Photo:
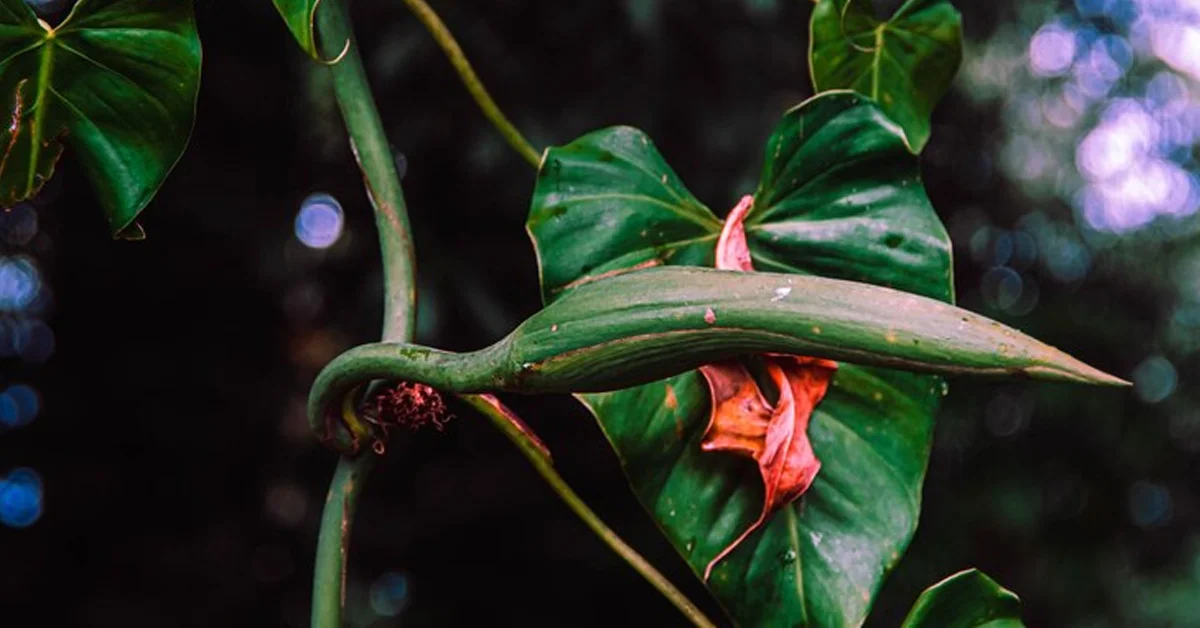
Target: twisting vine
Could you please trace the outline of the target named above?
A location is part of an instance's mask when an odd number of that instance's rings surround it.
[[[367,79],[344,0],[326,0],[318,6],[317,25],[323,36],[325,53],[337,59],[328,64],[342,116],[375,213],[383,265],[385,294],[382,339],[386,342],[410,341],[415,327],[415,255],[402,187],[393,156]],[[347,557],[356,508],[368,475],[377,461],[376,451],[359,452],[358,443],[373,432],[356,411],[357,395],[339,394],[340,413],[337,418],[342,455],[337,464],[322,515],[315,562],[312,611],[313,628],[341,628],[345,602]],[[491,395],[458,394],[461,399],[486,417],[517,446],[547,483],[596,534],[696,625],[705,628],[713,625],[694,604],[610,528],[575,494],[553,467],[547,450],[516,416]],[[488,116],[521,155],[536,164],[538,154],[500,112],[477,78],[465,84]],[[415,10],[424,7],[423,21],[432,28],[440,24],[445,36],[438,43],[450,43],[461,59],[454,67],[475,77],[459,48],[431,9],[418,0],[408,0]]]

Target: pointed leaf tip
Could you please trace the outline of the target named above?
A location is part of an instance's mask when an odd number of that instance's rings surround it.
[[[838,89],[852,89],[875,100],[904,131],[907,143],[913,153],[919,153],[928,141],[931,131],[931,114],[936,104],[949,90],[962,59],[962,35],[961,16],[949,0],[906,0],[887,21],[879,21],[874,14],[874,3],[867,0],[819,0],[812,13],[810,29],[810,71],[815,89],[820,92]]]
[[[902,628],[1016,628],[1023,626],[1021,619],[1021,603],[1017,596],[977,569],[969,569],[953,575],[930,587],[921,594],[903,623]]]

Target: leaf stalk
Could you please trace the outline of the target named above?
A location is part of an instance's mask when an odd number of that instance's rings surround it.
[[[519,155],[535,168],[539,166],[542,154],[535,149],[501,111],[475,72],[460,46],[450,31],[434,10],[423,0],[404,0],[405,4],[426,28],[448,58],[462,82],[485,116]]]

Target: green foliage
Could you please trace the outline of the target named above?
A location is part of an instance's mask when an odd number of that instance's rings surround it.
[[[1020,628],[1023,624],[1020,618],[1020,601],[1016,595],[1002,587],[984,573],[971,569],[953,575],[925,590],[916,602],[903,623],[903,628]]]
[[[920,152],[930,136],[930,116],[934,107],[949,89],[962,57],[962,39],[961,16],[948,0],[906,0],[887,21],[876,20],[870,0],[820,0],[812,13],[810,43],[810,67],[815,90],[852,89],[877,101],[888,115],[903,128],[913,152]]]
[[[938,378],[844,364],[814,417],[809,435],[824,465],[807,497],[783,510],[716,569],[708,586],[736,620],[747,625],[841,625],[862,622],[883,578],[899,558],[915,529],[936,404],[944,389]],[[822,94],[788,113],[768,142],[764,171],[746,229],[756,268],[882,284],[929,297],[918,314],[900,315],[904,319],[925,319],[952,297],[950,243],[920,184],[917,160],[908,150],[901,132],[875,104],[854,93]],[[541,264],[544,299],[552,302],[571,286],[621,269],[650,264],[711,265],[720,221],[686,191],[643,133],[627,128],[600,130],[547,153],[539,172],[528,226]],[[707,422],[708,396],[699,374],[691,372],[631,389],[580,397],[593,411],[618,454],[637,495],[697,574],[756,517],[762,504],[761,483],[748,461],[700,452],[699,443]],[[832,328],[805,315],[788,319],[791,328],[831,347],[845,344],[847,337],[831,338]],[[723,289],[733,293],[761,279],[757,274],[737,275]],[[860,304],[875,317],[895,309],[871,296]],[[980,357],[986,362],[1001,360],[1011,349],[997,345]],[[937,326],[938,333],[953,333],[963,319],[950,317]],[[799,288],[778,301],[817,296]],[[847,313],[846,304],[828,304],[830,317]],[[707,299],[696,298],[691,315],[698,316]],[[765,289],[784,288],[783,280],[772,278]],[[889,323],[876,326],[887,344]],[[715,308],[717,324],[727,320]]]
[[[929,139],[931,110],[948,89],[962,57],[960,15],[947,0],[907,0],[886,22],[876,19],[867,0],[819,0],[812,17],[811,70],[818,96],[788,111],[767,141],[761,178],[744,224],[754,274],[698,268],[712,265],[723,222],[690,193],[643,132],[629,127],[606,128],[547,151],[540,165],[527,227],[537,250],[545,308],[490,348],[459,354],[403,343],[361,345],[325,367],[311,390],[309,414],[315,428],[342,450],[357,452],[357,438],[370,430],[346,402],[351,391],[374,379],[404,380],[451,392],[580,393],[613,446],[638,497],[697,575],[763,511],[762,480],[750,461],[699,447],[709,418],[709,392],[695,368],[720,360],[774,352],[842,360],[826,396],[816,408],[808,435],[823,465],[808,494],[785,506],[718,565],[707,585],[736,622],[747,625],[836,626],[862,624],[881,585],[911,540],[918,520],[935,410],[947,387],[937,375],[1027,376],[1098,384],[1124,383],[1012,329],[954,306],[950,241],[923,189],[916,155]],[[117,236],[136,234],[136,220],[183,151],[191,131],[202,59],[190,0],[81,0],[58,27],[39,20],[22,0],[0,0],[0,93],[12,116],[0,161],[0,202],[7,206],[32,197],[52,174],[65,142],[76,151]],[[389,337],[405,338],[411,311],[411,238],[392,158],[356,55],[333,78],[361,167],[392,179],[382,195],[369,178],[389,265]],[[928,589],[916,603],[904,626],[1020,626],[1018,599],[982,573],[967,570]],[[313,22],[321,0],[274,0],[275,7],[306,54],[321,60]],[[345,557],[344,534],[324,543],[323,616],[340,617],[332,564]],[[351,36],[343,4],[321,15],[326,48]],[[488,99],[484,108],[530,160],[535,153]],[[455,66],[477,82],[454,43]],[[427,23],[440,24],[427,6],[412,2]],[[326,535],[345,518],[329,514]],[[359,427],[352,437],[343,421]]]
[[[272,0],[275,6],[299,45],[313,59],[319,58],[320,54],[317,44],[314,24],[316,11],[321,0]]]
[[[148,204],[184,150],[191,132],[199,83],[201,52],[190,0],[80,0],[62,23],[53,27],[38,19],[23,0],[0,0],[0,91],[11,115],[0,164],[0,201],[6,207],[35,195],[52,173],[64,142],[72,148],[92,183],[113,235],[136,235],[135,217]]]

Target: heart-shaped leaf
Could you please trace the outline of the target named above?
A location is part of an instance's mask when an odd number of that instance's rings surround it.
[[[823,465],[807,495],[781,510],[714,569],[708,586],[735,620],[744,625],[856,625],[864,619],[883,579],[905,549],[915,529],[936,407],[945,385],[935,377],[842,364],[808,428],[813,448]],[[949,301],[952,293],[949,240],[923,191],[916,159],[909,151],[902,132],[873,102],[849,91],[821,95],[788,112],[768,142],[764,172],[745,228],[755,269],[811,274],[874,283]],[[550,149],[539,171],[529,223],[542,270],[544,299],[552,301],[568,286],[639,264],[712,264],[720,224],[685,190],[643,133],[623,128],[594,132],[564,147]],[[617,452],[635,492],[697,574],[760,515],[764,497],[759,471],[749,460],[703,452],[700,446],[709,416],[708,390],[696,371],[614,393],[581,395]]]
[[[917,600],[903,624],[904,628],[1019,628],[1023,626],[1020,616],[1021,607],[1019,598],[1013,593],[1003,588],[988,576],[977,570],[971,569],[953,575],[925,590]]]
[[[851,89],[875,99],[905,131],[911,149],[919,153],[930,136],[930,116],[936,104],[948,91],[961,60],[962,42],[961,16],[948,0],[906,0],[887,21],[876,20],[871,0],[819,0],[811,16],[810,67],[815,90]]]
[[[6,206],[34,196],[52,173],[63,142],[70,146],[91,181],[114,235],[136,232],[135,218],[150,201],[186,147],[193,123],[201,62],[201,51],[190,0],[80,0],[61,24],[53,27],[38,18],[23,0],[0,0],[0,92],[11,116],[7,136],[0,140],[0,200]]]

